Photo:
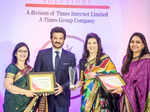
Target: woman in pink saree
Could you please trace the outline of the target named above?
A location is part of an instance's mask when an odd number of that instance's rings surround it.
[[[121,112],[150,112],[150,56],[149,51],[145,38],[145,36],[141,33],[136,32],[136,33],[133,34],[130,39],[129,42],[126,55],[123,61],[123,63],[121,71],[124,79],[126,83],[126,85],[121,87],[114,90],[113,93],[116,93],[121,94],[121,103],[120,101]]]

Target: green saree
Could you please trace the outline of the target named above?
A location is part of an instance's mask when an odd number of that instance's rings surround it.
[[[34,106],[36,102],[37,98],[38,97],[29,98],[31,97],[26,97],[25,95],[15,94],[12,93],[6,90],[5,93],[3,108],[4,108],[4,112],[34,112]],[[29,66],[27,66],[24,70],[20,70],[18,67],[13,64],[11,64],[7,67],[6,71],[6,75],[5,78],[12,78],[14,81],[13,85],[14,85],[20,88],[27,89],[28,89],[27,76],[26,74],[32,70],[33,69]]]

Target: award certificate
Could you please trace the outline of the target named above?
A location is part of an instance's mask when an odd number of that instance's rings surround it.
[[[53,94],[54,92],[55,84],[56,84],[54,72],[30,72],[28,75],[29,89],[34,92],[37,93],[44,93]]]
[[[97,77],[100,79],[100,80],[105,90],[110,91],[114,90],[114,89],[125,85],[125,83],[120,74],[118,73],[114,74],[106,75],[101,75]]]

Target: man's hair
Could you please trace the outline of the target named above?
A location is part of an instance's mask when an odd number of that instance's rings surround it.
[[[50,31],[50,36],[51,40],[52,38],[53,33],[57,32],[58,33],[63,33],[64,37],[65,40],[66,36],[66,32],[64,28],[62,27],[57,27],[59,26],[52,28],[51,33]]]

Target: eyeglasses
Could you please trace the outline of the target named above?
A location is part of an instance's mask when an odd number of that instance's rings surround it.
[[[28,53],[28,51],[26,50],[19,50],[16,52],[23,53]]]

